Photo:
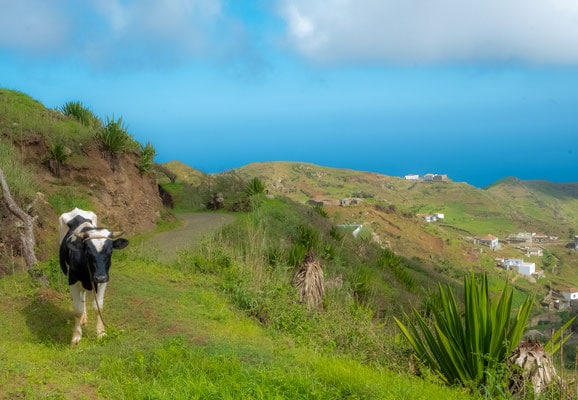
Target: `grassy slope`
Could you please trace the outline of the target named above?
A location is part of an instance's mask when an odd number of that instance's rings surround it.
[[[202,397],[235,398],[243,397],[266,398],[278,395],[307,398],[352,398],[463,397],[458,393],[408,377],[314,350],[290,336],[257,323],[234,309],[223,294],[221,277],[208,274],[192,273],[185,275],[140,253],[138,244],[129,256],[121,254],[115,262],[112,284],[108,293],[106,311],[110,337],[101,343],[95,340],[92,326],[78,349],[70,349],[67,345],[71,328],[68,295],[61,283],[59,292],[44,292],[39,295],[24,276],[15,275],[0,280],[2,296],[0,328],[4,339],[0,344],[0,362],[7,367],[0,374],[1,397],[128,398],[159,397],[190,398],[192,392]],[[311,198],[366,197],[364,206],[347,208],[335,207],[332,215],[337,222],[350,223],[362,222],[390,242],[395,251],[437,265],[444,262],[477,266],[484,259],[472,258],[462,240],[464,235],[508,232],[513,229],[556,226],[555,218],[559,217],[570,227],[574,221],[572,191],[567,189],[549,215],[539,213],[560,190],[556,184],[546,190],[539,185],[529,189],[530,193],[510,199],[508,185],[499,197],[495,189],[484,191],[459,182],[417,183],[377,174],[327,168],[301,163],[259,163],[242,168],[249,177],[261,176],[273,193],[281,193],[301,202]],[[36,128],[25,128],[32,118],[36,126],[44,117],[55,123],[47,132],[56,140],[66,127],[57,115],[24,97],[25,103],[15,125],[7,118],[1,127],[13,139],[30,134]],[[362,289],[367,292],[386,292],[384,299],[398,298],[402,290],[385,284],[365,265],[343,264],[340,271],[354,270],[346,280],[369,276],[366,281],[376,286]],[[410,267],[420,283],[432,283],[448,273],[448,269],[434,270],[417,264]],[[445,225],[427,225],[412,215],[444,211],[446,218]],[[563,272],[564,279],[575,279],[569,272],[576,261],[568,257]],[[376,212],[375,205],[397,207],[393,213]],[[383,310],[394,309],[390,302],[378,306]]]
[[[412,182],[400,178],[371,173],[323,167],[304,163],[281,162],[277,163],[253,163],[239,169],[246,177],[257,176],[263,179],[271,193],[285,195],[301,203],[311,198],[337,200],[362,193],[369,196],[363,200],[367,207],[328,208],[332,216],[345,223],[372,222],[372,229],[389,241],[393,249],[408,257],[421,257],[425,254],[430,254],[439,262],[443,260],[468,267],[480,263],[479,257],[471,253],[472,246],[463,242],[469,236],[493,234],[502,239],[509,234],[524,231],[545,233],[560,236],[560,241],[553,251],[569,242],[568,233],[578,228],[578,184],[561,184],[539,181],[523,181],[513,178],[501,180],[487,189],[479,189],[467,184],[449,180],[445,182]],[[433,225],[423,224],[418,214],[445,213],[445,221]],[[387,208],[393,205],[398,212],[393,214],[370,211],[375,204]],[[576,258],[557,254],[567,266],[576,266]],[[564,277],[578,285],[578,274],[568,274]],[[497,256],[520,256],[520,253],[504,251]]]
[[[426,381],[335,356],[321,354],[295,343],[291,337],[261,326],[232,307],[222,293],[218,276],[203,274],[183,274],[170,267],[145,259],[128,251],[114,261],[112,280],[107,291],[105,316],[109,335],[104,341],[96,340],[94,330],[94,312],[89,309],[89,323],[79,347],[72,348],[68,345],[72,321],[68,296],[61,278],[56,278],[62,291],[37,291],[26,275],[14,275],[0,280],[0,310],[3,317],[0,321],[0,359],[2,366],[0,377],[0,398],[88,398],[167,398],[176,399],[207,398],[301,398],[305,399],[360,398],[398,399],[403,398],[464,398],[463,392],[442,387]]]

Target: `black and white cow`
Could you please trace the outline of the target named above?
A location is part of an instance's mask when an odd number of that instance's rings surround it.
[[[122,236],[122,232],[113,232],[97,226],[97,216],[92,212],[76,208],[70,212],[62,214],[59,219],[60,249],[60,265],[62,270],[68,277],[73,303],[75,321],[71,344],[76,345],[80,341],[82,334],[81,326],[87,323],[86,304],[86,290],[94,293],[94,309],[98,310],[97,317],[96,331],[99,338],[105,336],[105,328],[101,313],[103,308],[104,295],[109,276],[113,249],[123,249],[129,244],[128,240],[117,237]]]

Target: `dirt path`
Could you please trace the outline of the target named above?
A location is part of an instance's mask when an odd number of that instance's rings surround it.
[[[182,225],[175,229],[169,231],[158,233],[144,243],[143,251],[158,254],[158,259],[164,262],[174,261],[178,257],[178,252],[194,245],[204,236],[217,230],[235,219],[233,215],[214,213],[188,213],[184,214],[178,214],[177,217],[182,220]]]

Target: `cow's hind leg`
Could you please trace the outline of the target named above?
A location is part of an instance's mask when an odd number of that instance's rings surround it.
[[[70,286],[71,295],[73,303],[73,311],[75,320],[72,337],[71,344],[74,345],[78,344],[81,339],[82,335],[82,329],[81,324],[86,322],[85,292],[84,288],[82,286],[81,282],[77,282]]]
[[[102,338],[106,335],[104,322],[102,318],[102,315],[104,303],[104,294],[106,289],[107,283],[103,283],[98,285],[97,293],[93,294],[95,295],[94,309],[95,308],[97,315],[97,319],[96,330],[98,338]]]

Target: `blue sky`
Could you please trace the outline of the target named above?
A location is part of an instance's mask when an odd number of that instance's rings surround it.
[[[483,187],[506,176],[562,182],[578,182],[578,3],[574,0],[426,0],[83,0],[18,0],[0,0],[0,87],[23,91],[52,109],[71,101],[80,101],[102,118],[122,116],[133,136],[142,143],[151,142],[157,150],[157,162],[177,159],[206,172],[219,172],[259,161],[301,161],[399,176],[409,173],[447,173],[452,179]]]

